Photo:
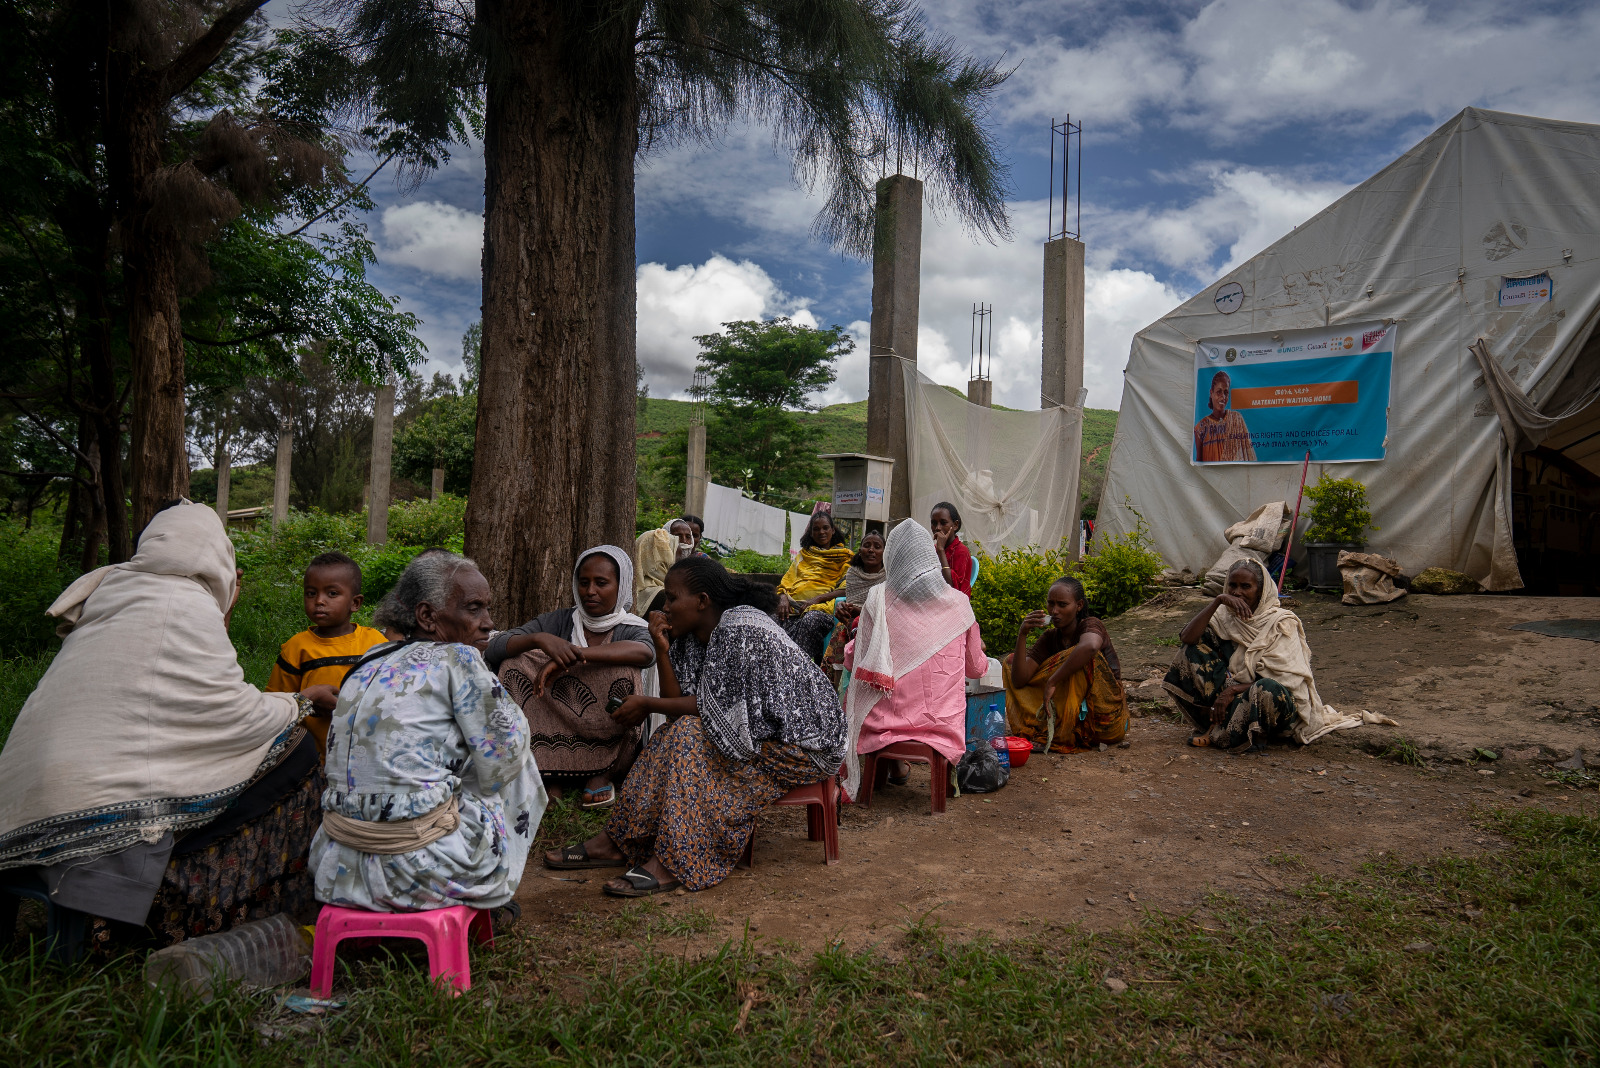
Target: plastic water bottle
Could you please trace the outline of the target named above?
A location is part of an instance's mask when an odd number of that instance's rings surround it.
[[[1001,707],[997,702],[990,705],[985,717],[985,734],[1001,766],[1010,771],[1009,750],[1006,742],[1007,728],[1005,717]]]
[[[311,945],[303,930],[288,916],[282,913],[221,932],[189,939],[149,955],[144,975],[148,983],[211,1000],[214,985],[234,981],[256,987],[269,987],[297,980],[310,973]]]

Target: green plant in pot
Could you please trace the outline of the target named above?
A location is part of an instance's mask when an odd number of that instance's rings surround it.
[[[1305,488],[1305,496],[1312,503],[1304,542],[1309,559],[1310,585],[1321,589],[1338,588],[1343,586],[1336,560],[1340,551],[1363,551],[1366,531],[1380,529],[1372,523],[1365,485],[1352,478],[1334,478],[1324,471],[1315,484]]]

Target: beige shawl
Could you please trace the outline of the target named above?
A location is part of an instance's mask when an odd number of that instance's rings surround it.
[[[259,771],[278,760],[300,713],[294,694],[264,693],[246,683],[223,623],[236,583],[233,547],[214,511],[205,505],[182,503],[155,515],[130,562],[97,569],[74,582],[49,609],[67,631],[64,645],[21,711],[0,758],[0,868],[109,853],[140,840],[155,841],[167,830],[198,826],[215,818]]]
[[[1271,575],[1263,567],[1264,583],[1258,607],[1249,620],[1242,620],[1226,605],[1215,612],[1209,626],[1218,636],[1236,643],[1229,666],[1231,682],[1247,682],[1266,677],[1286,687],[1294,698],[1298,721],[1293,734],[1304,745],[1332,731],[1362,726],[1363,717],[1345,715],[1323,703],[1316,688],[1311,665],[1311,654],[1301,621],[1295,613],[1279,604],[1279,592]]]

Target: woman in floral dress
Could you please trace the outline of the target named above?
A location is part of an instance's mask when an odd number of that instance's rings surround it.
[[[328,739],[322,826],[309,851],[319,901],[380,911],[424,910],[462,904],[488,909],[508,904],[517,889],[547,799],[529,744],[528,722],[479,655],[491,632],[488,583],[470,560],[446,552],[414,559],[386,600],[386,614],[407,636],[404,645],[379,647],[353,669],[341,690]]]
[[[675,563],[667,575],[665,612],[651,614],[651,635],[657,646],[661,697],[631,696],[613,715],[631,724],[654,712],[668,716],[669,725],[652,736],[625,782],[604,832],[588,841],[545,854],[546,866],[561,869],[632,865],[602,888],[616,896],[640,897],[678,888],[702,890],[726,878],[745,849],[761,809],[793,788],[822,780],[838,771],[846,745],[844,714],[827,678],[770,617],[776,601],[771,587],[730,574],[714,559],[692,558]]]

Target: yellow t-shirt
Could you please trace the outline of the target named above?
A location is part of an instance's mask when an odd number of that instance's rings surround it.
[[[389,640],[377,629],[358,625],[351,634],[335,638],[321,638],[309,630],[298,633],[282,645],[278,659],[265,690],[269,692],[297,692],[311,685],[327,684],[338,688],[351,667],[370,649]],[[317,715],[306,721],[306,727],[316,738],[320,749],[325,746],[330,720]]]

